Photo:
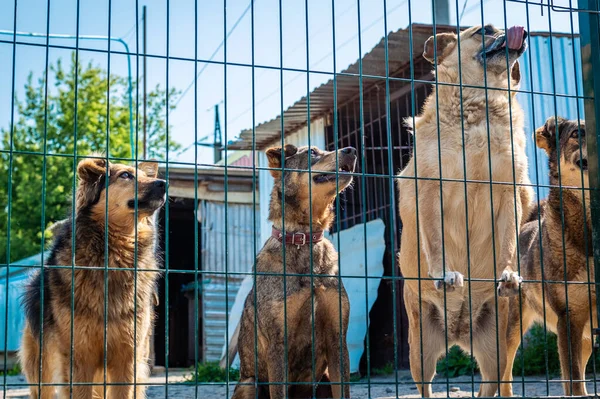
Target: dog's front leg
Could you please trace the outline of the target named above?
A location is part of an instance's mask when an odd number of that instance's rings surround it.
[[[559,356],[560,363],[565,395],[570,396],[587,396],[585,384],[585,367],[582,360],[583,344],[583,329],[582,325],[585,325],[585,321],[574,320],[573,312],[568,311],[559,317],[557,329]]]
[[[519,199],[515,200],[513,189],[503,189],[500,199],[501,203],[498,212],[498,232],[501,245],[501,250],[499,260],[499,268],[503,268],[498,287],[498,295],[502,297],[510,297],[518,294],[520,285],[522,280],[517,271],[513,270],[514,261],[517,257],[517,239],[519,232],[519,227],[522,216],[522,203]]]
[[[284,354],[285,352],[283,336],[283,331],[278,331],[272,339],[269,348],[269,354],[267,355],[268,363],[267,369],[268,371],[268,375],[270,399],[282,399],[287,398],[287,387],[285,383],[285,371],[286,365],[284,362]]]
[[[349,314],[350,306],[346,291],[342,285],[339,289],[335,287],[317,293],[320,310],[320,316],[323,320],[325,331],[320,332],[319,336],[326,340],[326,354],[327,364],[333,397],[337,399],[350,397],[350,385],[349,356],[346,339],[349,320]]]
[[[463,275],[455,271],[451,271],[443,255],[442,207],[439,182],[428,180],[423,181],[419,181],[418,202],[419,207],[418,212],[418,229],[420,233],[421,243],[422,248],[428,263],[428,273],[430,277],[436,279],[434,282],[436,289],[442,289],[445,285],[447,291],[453,291],[458,287],[463,287]]]

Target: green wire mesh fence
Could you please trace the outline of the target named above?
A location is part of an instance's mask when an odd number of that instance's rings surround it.
[[[345,0],[285,2],[281,0],[154,2],[139,1],[13,0],[0,3],[0,169],[0,340],[3,350],[2,397],[226,398],[463,396],[597,396],[598,277],[600,264],[600,188],[596,90],[600,91],[600,6],[597,0],[565,1],[490,0],[484,1]]]

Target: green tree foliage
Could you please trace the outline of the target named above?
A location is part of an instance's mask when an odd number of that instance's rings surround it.
[[[72,156],[76,153],[79,159],[90,154],[108,154],[112,157],[127,158],[131,156],[130,141],[129,108],[126,78],[114,75],[108,76],[105,71],[91,63],[75,67],[75,60],[73,55],[69,68],[65,68],[60,60],[50,67],[47,82],[45,76],[35,81],[31,73],[25,86],[25,99],[15,99],[14,127],[6,126],[0,130],[0,147],[3,151],[0,155],[0,263],[7,263],[7,245],[10,245],[10,262],[41,252],[42,244],[42,230],[46,230],[45,239],[51,238],[51,232],[47,229],[51,223],[69,216],[74,190],[74,161]],[[180,145],[170,139],[167,146],[166,111],[172,109],[179,93],[175,89],[170,90],[167,103],[166,91],[157,86],[148,95],[148,143],[149,157],[164,160],[168,149],[171,155],[180,149]],[[140,130],[138,134],[139,157],[141,157],[142,124],[141,107],[139,116],[135,114],[137,106],[133,103],[133,120]],[[10,243],[8,237],[9,183],[11,183],[10,208]],[[12,170],[9,151],[11,144],[14,151],[12,155]]]

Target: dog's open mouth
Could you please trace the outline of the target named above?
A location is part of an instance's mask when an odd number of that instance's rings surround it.
[[[507,30],[505,34],[500,35],[495,38],[495,40],[481,51],[480,56],[481,61],[483,62],[483,55],[485,52],[485,58],[489,60],[499,54],[506,54],[506,50],[508,49],[509,54],[515,54],[519,55],[523,53],[527,46],[526,37],[527,39],[527,33],[522,26],[513,26]]]
[[[160,208],[166,201],[166,194],[161,197],[155,196],[147,196],[137,200],[137,208],[140,210],[154,210]],[[131,209],[135,209],[135,200],[133,199],[128,201],[128,207]]]
[[[354,172],[354,165],[344,164],[339,166],[338,172],[332,171],[326,173],[322,173],[314,176],[313,179],[315,183],[320,183],[331,182],[336,180],[336,176],[343,178],[351,177],[350,173]]]

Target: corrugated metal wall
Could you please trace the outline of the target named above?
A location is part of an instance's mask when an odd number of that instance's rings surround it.
[[[536,94],[518,93],[517,97],[525,112],[525,130],[527,137],[527,154],[529,162],[529,173],[531,181],[543,185],[549,185],[547,158],[544,152],[536,147],[533,137],[535,129],[543,125],[547,118],[556,115],[572,119],[584,119],[583,100],[576,101],[575,95],[583,96],[582,84],[580,47],[578,38],[536,36],[534,32],[531,37],[531,45],[520,61],[522,76],[521,90],[532,91]],[[537,195],[541,198],[547,197],[548,187],[539,187],[539,191],[535,189]]]
[[[252,270],[256,254],[261,245],[259,238],[259,205],[230,203],[226,207],[225,203],[202,201],[201,211],[202,241],[202,267],[204,272],[203,279],[211,281],[203,287],[203,331],[204,361],[220,361],[221,351],[225,341],[227,316],[233,305],[242,280],[246,276],[237,274],[225,276],[221,274],[213,274],[209,272],[247,273]],[[256,223],[253,217],[256,212]],[[227,224],[225,218],[227,212]]]

